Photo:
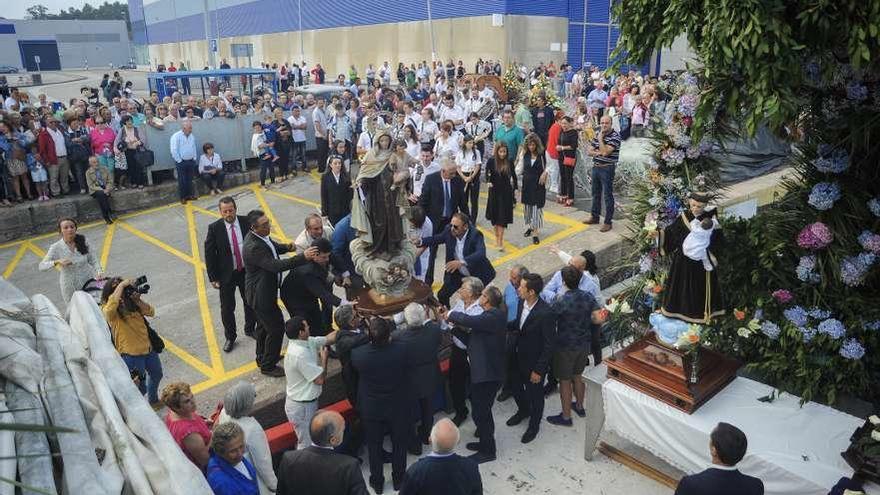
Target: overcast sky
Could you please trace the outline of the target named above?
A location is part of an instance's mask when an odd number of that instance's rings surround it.
[[[81,8],[86,2],[85,0],[6,0],[2,16],[11,19],[20,19],[24,18],[26,9],[32,5],[41,4],[47,6],[50,13],[57,13],[61,10],[71,7]],[[105,0],[93,0],[90,2],[93,6],[102,4]]]

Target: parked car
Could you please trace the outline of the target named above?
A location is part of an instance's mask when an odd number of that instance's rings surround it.
[[[0,73],[9,74],[18,73],[19,69],[15,67],[6,65],[0,65]]]

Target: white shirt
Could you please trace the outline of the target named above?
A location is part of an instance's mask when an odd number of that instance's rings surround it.
[[[291,129],[291,136],[294,142],[306,142],[306,134],[305,129],[297,129],[293,127]],[[306,118],[302,115],[298,118],[296,118],[292,115],[287,118],[287,119],[291,126],[299,126],[307,124]]]
[[[485,86],[480,92],[479,94],[480,98],[485,99],[494,99],[494,97],[495,93],[493,89],[488,86]]]
[[[428,121],[423,120],[420,125],[417,129],[419,135],[419,139],[421,143],[427,143],[435,139],[436,136],[439,131],[439,128],[436,122],[428,120]]]
[[[483,105],[483,101],[479,98],[478,94],[477,98],[471,97],[465,100],[462,104],[462,108],[464,112],[466,117],[480,109]]]
[[[215,169],[222,169],[222,161],[220,155],[215,152],[211,158],[206,154],[202,154],[200,157],[198,167],[200,175],[210,170]]]
[[[479,151],[475,149],[472,151],[460,150],[456,157],[456,163],[461,169],[462,173],[471,173],[475,171],[477,167],[482,164],[482,159]]]
[[[421,273],[414,276],[419,280],[424,281],[425,276],[429,261],[430,255],[430,249],[426,248],[418,258],[421,269]],[[419,231],[419,239],[433,236],[433,225],[431,219],[425,216],[425,221]]]
[[[482,307],[479,303],[479,299],[476,300],[466,308],[465,308],[463,300],[459,299],[450,310],[450,313],[455,312],[459,312],[471,316],[476,316],[482,314],[484,311]],[[454,336],[452,338],[454,344],[461,349],[467,349],[466,345],[461,340]],[[440,325],[442,329],[447,329],[451,326],[447,322],[444,322]]]
[[[267,235],[267,237],[262,237],[257,235],[257,237],[264,241],[269,247],[275,259],[280,259],[274,245]],[[277,273],[277,286],[280,287],[282,282],[282,277],[281,273]]]
[[[421,143],[417,141],[407,141],[407,146],[406,150],[408,155],[415,159],[419,159],[421,150]]]
[[[420,162],[416,165],[410,167],[410,172],[413,182],[413,193],[416,197],[421,195],[423,185],[427,176],[440,171],[440,165],[433,161],[426,167],[423,162]],[[421,172],[418,171],[421,167]]]
[[[53,140],[56,154],[57,158],[65,157],[67,153],[63,132],[58,129],[54,130],[47,126],[46,129],[49,133]]]
[[[422,121],[421,115],[415,112],[413,112],[405,116],[404,124],[411,125],[416,129],[418,129]]]
[[[308,340],[293,339],[288,342],[287,352],[284,359],[284,367],[286,379],[286,398],[291,401],[306,402],[317,399],[321,392],[323,386],[315,384],[314,380],[320,376],[323,370],[318,361],[318,350],[325,345],[326,337],[309,337]]]
[[[524,323],[528,317],[531,310],[537,302],[537,298],[534,303],[530,306],[524,299],[523,304],[523,310],[519,322],[519,328],[522,329]]]
[[[464,245],[466,240],[469,233],[469,228],[461,237],[456,239],[455,254],[455,258],[463,263],[459,269],[460,273],[464,276],[470,276],[464,256],[463,251]]]
[[[244,461],[240,461],[239,463],[234,466],[234,468],[249,480],[252,480],[251,476],[244,463]]]
[[[317,137],[323,138],[327,138],[328,118],[324,110],[320,108],[316,107],[313,111],[313,121]]]
[[[463,126],[465,122],[455,123],[458,121],[463,121],[467,120],[463,109],[455,104],[450,108],[444,104],[440,108],[440,121],[451,120],[454,124],[456,130],[460,130]]]
[[[363,131],[360,135],[356,144],[357,148],[360,148],[368,150],[372,148],[374,143],[373,143],[376,132],[374,131]]]
[[[233,235],[235,236],[243,262],[243,238],[240,225],[237,217],[233,223],[226,222],[225,225],[227,229],[227,235],[230,248],[232,255],[234,268],[237,270],[243,269],[243,266],[236,266],[236,262],[233,247]],[[273,250],[274,252],[274,246],[272,246]]]

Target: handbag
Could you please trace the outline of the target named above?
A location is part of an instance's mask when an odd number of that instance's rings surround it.
[[[563,165],[571,167],[574,167],[576,163],[576,157],[571,156],[567,156],[563,158]]]
[[[155,161],[154,152],[145,148],[146,147],[141,146],[135,151],[134,156],[135,160],[143,167],[145,168],[153,166]]]
[[[151,348],[153,352],[160,353],[165,349],[165,343],[163,339],[159,335],[152,327],[149,323],[145,316],[144,319],[144,323],[147,329],[147,332],[150,343]]]

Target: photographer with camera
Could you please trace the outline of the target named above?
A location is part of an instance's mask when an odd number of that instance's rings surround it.
[[[141,379],[137,381],[141,393],[147,393],[150,404],[154,407],[161,406],[158,394],[159,384],[163,375],[162,366],[157,350],[152,347],[146,317],[154,317],[155,309],[141,298],[150,289],[145,275],[136,279],[123,279],[119,277],[113,277],[104,286],[101,299],[104,316],[111,329],[111,334],[114,345],[131,372],[136,372]]]

